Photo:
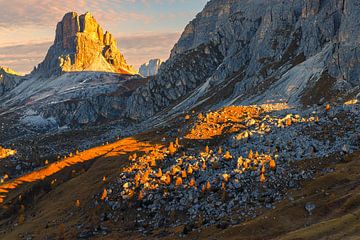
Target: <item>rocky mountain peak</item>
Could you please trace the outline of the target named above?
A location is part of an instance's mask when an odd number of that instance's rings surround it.
[[[162,63],[163,62],[159,59],[152,59],[147,63],[145,63],[140,66],[139,71],[140,74],[145,77],[154,76],[157,74],[160,67]]]
[[[0,75],[4,75],[6,74],[10,75],[21,76],[21,74],[16,72],[16,71],[10,68],[6,67],[4,67],[0,66]]]
[[[124,57],[119,50],[115,38],[108,32],[104,32],[102,28],[97,22],[90,12],[80,15],[75,12],[70,12],[65,14],[62,20],[57,24],[54,44],[50,48],[44,61],[35,69],[33,73],[39,73],[48,77],[52,75],[58,75],[64,72],[89,71],[94,71],[113,72],[125,74],[135,74],[136,72],[132,67],[128,65]]]
[[[1,67],[0,65],[0,96],[1,96],[6,92],[10,90],[15,86],[16,86],[20,79],[21,75],[21,74],[18,73],[10,68],[6,67]]]

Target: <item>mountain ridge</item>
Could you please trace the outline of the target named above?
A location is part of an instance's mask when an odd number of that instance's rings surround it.
[[[8,67],[4,67],[0,66],[0,96],[1,96],[12,89],[17,85],[20,83],[22,75],[14,70]]]
[[[360,35],[356,21],[360,7],[355,1],[348,1],[340,2],[333,0],[322,1],[312,0],[290,2],[273,0],[269,1],[258,0],[254,1],[212,0],[205,7],[186,27],[180,39],[174,47],[170,58],[165,62],[155,78],[151,79],[148,84],[135,91],[128,102],[129,116],[138,119],[146,119],[151,115],[164,114],[163,110],[171,106],[177,105],[177,112],[181,112],[198,106],[205,101],[211,100],[211,109],[229,104],[255,104],[279,100],[296,105],[301,105],[300,99],[315,86],[323,74],[329,74],[331,82],[331,90],[326,93],[319,89],[317,94],[324,96],[319,98],[320,102],[313,101],[311,104],[323,103],[326,94],[334,95],[339,100],[358,88],[360,72],[356,66],[360,64],[355,50],[360,41],[355,37]],[[196,66],[192,68],[181,71],[184,62],[174,61],[180,57],[184,59],[191,57],[199,49],[205,49],[210,47],[221,54],[215,67],[207,70],[207,77],[202,79],[195,87],[187,88],[184,92],[182,84],[175,84],[175,79],[179,82],[184,82],[186,86],[192,86],[191,80],[199,70]],[[300,64],[315,57],[318,53],[324,57],[319,60],[321,66],[301,80],[301,90],[294,87],[289,88],[295,80],[297,74],[291,74],[301,70]],[[279,92],[280,96],[275,99],[271,93],[268,98],[260,98],[265,90],[275,92],[275,87],[282,81],[286,87]],[[231,85],[231,87],[225,88],[221,98],[216,100],[211,96],[225,85]],[[165,80],[171,83],[171,87],[162,89],[162,95],[157,92],[164,84]],[[137,113],[133,114],[131,109],[143,109]],[[169,71],[169,69],[179,69],[179,71]],[[321,54],[328,50],[330,54]],[[350,30],[354,34],[347,34]]]
[[[360,116],[359,59],[357,50],[360,41],[358,23],[360,5],[357,0],[306,0],[294,1],[272,0],[211,0],[186,28],[167,61],[162,64],[157,74],[144,78],[140,76],[100,71],[84,71],[83,66],[111,68],[112,52],[103,56],[103,46],[114,46],[111,35],[104,33],[92,20],[92,16],[69,14],[68,19],[59,24],[54,45],[41,69],[0,99],[0,143],[8,149],[16,149],[16,155],[0,160],[0,203],[1,235],[10,240],[17,237],[74,239],[82,238],[119,239],[129,237],[143,239],[181,239],[188,238],[249,239],[342,238],[359,236],[359,222],[355,215],[359,213],[360,191],[359,184]],[[83,51],[76,52],[79,42],[90,44],[90,57]],[[57,61],[51,61],[56,54],[62,57],[60,69]],[[54,66],[58,71],[46,72],[46,66]],[[78,68],[78,72],[61,72],[74,69]]]

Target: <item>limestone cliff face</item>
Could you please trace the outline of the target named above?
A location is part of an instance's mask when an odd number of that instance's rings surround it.
[[[174,47],[171,52],[171,57],[177,54],[182,53],[192,48],[199,46],[200,44],[208,42],[212,34],[216,31],[218,27],[222,25],[233,11],[234,6],[237,0],[218,0],[216,1],[209,1],[205,7],[201,12],[197,14],[196,18],[189,23],[185,28],[179,40]]]
[[[197,17],[187,25],[181,37],[173,49],[170,59],[163,64],[155,78],[151,79],[147,85],[135,91],[128,101],[129,116],[138,119],[145,119],[165,109],[173,108],[173,112],[186,111],[209,100],[209,107],[240,103],[239,104],[259,103],[263,101],[286,102],[298,105],[303,96],[318,95],[309,104],[316,104],[316,100],[323,101],[327,97],[323,88],[316,89],[316,86],[325,86],[335,92],[350,92],[360,85],[360,58],[358,49],[360,44],[360,29],[358,19],[360,15],[360,4],[358,0],[306,0],[292,1],[270,0],[211,0]],[[135,113],[132,109],[139,109]],[[192,65],[187,64],[194,60]]]
[[[120,52],[117,47],[116,41],[109,32],[105,32],[90,13],[87,13],[79,16],[74,12],[70,12],[63,17],[62,21],[57,24],[54,44],[50,48],[44,60],[33,72],[33,74],[39,73],[46,77],[53,75],[58,75],[64,72],[87,71],[94,71],[113,72],[125,74],[135,74],[136,72],[132,67],[127,64],[125,58]]]

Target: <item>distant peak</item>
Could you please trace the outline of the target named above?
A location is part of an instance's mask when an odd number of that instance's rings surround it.
[[[0,66],[0,74],[4,74],[4,73],[12,75],[21,76],[23,75],[19,73],[12,69],[8,67],[4,67]]]
[[[140,74],[145,77],[153,76],[157,74],[160,67],[162,63],[163,62],[159,59],[152,59],[148,61],[150,62],[144,63],[144,64],[140,66],[139,71]]]

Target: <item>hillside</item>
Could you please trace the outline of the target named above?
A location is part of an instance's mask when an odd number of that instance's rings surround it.
[[[330,111],[324,108],[314,109],[314,113],[298,117],[294,111],[282,106],[265,105],[261,107],[232,107],[200,115],[196,113],[178,119],[168,128],[161,128],[89,150],[73,153],[68,157],[47,165],[27,175],[10,181],[0,187],[3,204],[1,228],[5,239],[31,236],[35,238],[83,238],[120,239],[131,233],[134,239],[151,238],[178,238],[182,236],[204,239],[210,236],[220,239],[247,239],[251,236],[255,239],[269,238],[292,239],[296,236],[300,239],[315,239],[322,236],[332,236],[333,240],[341,236],[357,236],[358,186],[359,163],[358,142],[360,118],[352,113],[359,111],[357,105],[332,106]],[[139,187],[135,186],[136,174],[140,174]],[[331,134],[330,129],[336,129],[336,138]],[[287,141],[279,141],[279,137],[287,136]],[[174,143],[162,142],[163,137]],[[298,146],[302,146],[302,152],[298,153]],[[150,170],[146,179],[144,173]],[[16,226],[8,229],[9,224]],[[177,127],[183,130],[176,132]],[[268,137],[262,138],[262,133]],[[159,175],[160,168],[163,175]]]

